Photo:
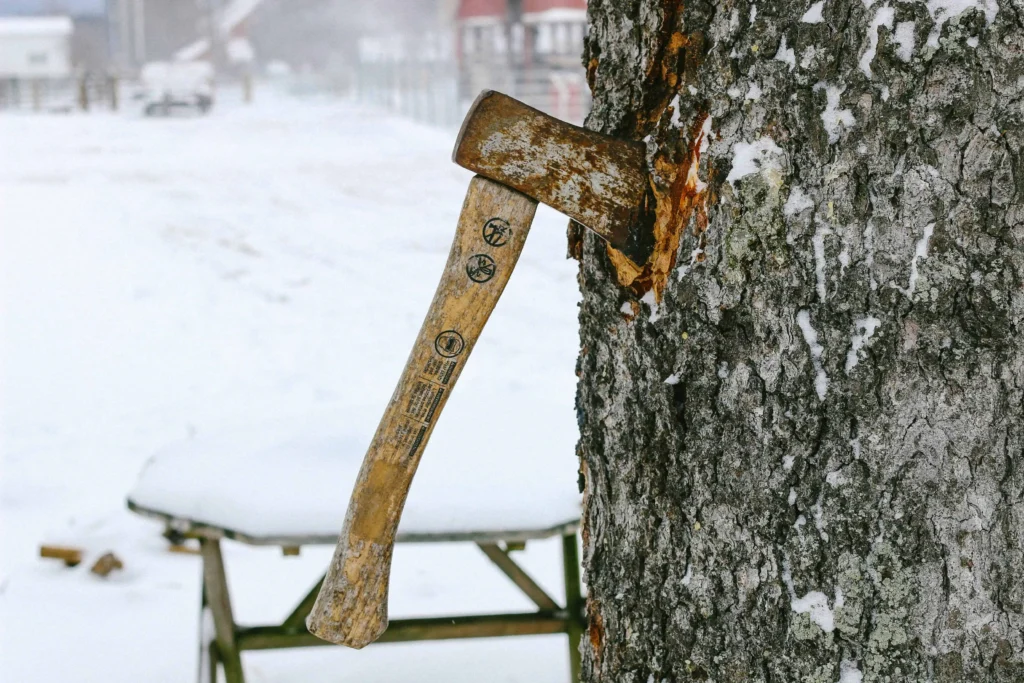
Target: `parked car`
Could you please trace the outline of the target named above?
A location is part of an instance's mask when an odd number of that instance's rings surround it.
[[[148,116],[167,116],[177,109],[191,109],[203,114],[207,113],[213,106],[213,65],[205,61],[189,61],[185,62],[153,62],[145,64],[141,71],[141,79],[142,89],[138,96],[144,103],[143,113]]]

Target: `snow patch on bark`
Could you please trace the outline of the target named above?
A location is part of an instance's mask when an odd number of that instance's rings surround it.
[[[798,614],[809,614],[811,621],[817,625],[826,633],[832,633],[835,629],[835,611],[844,606],[844,599],[841,590],[837,585],[833,607],[830,608],[827,596],[819,591],[810,591],[802,597],[797,598],[788,562],[784,562],[782,577],[790,596],[792,611]]]
[[[826,280],[826,262],[824,244],[824,240],[826,236],[833,233],[824,223],[819,222],[816,227],[812,240],[815,262],[816,288],[819,299],[823,302],[826,300],[827,293]]]
[[[821,0],[813,4],[805,13],[800,20],[803,23],[814,24],[823,23],[823,10],[824,0]]]
[[[671,101],[669,106],[673,111],[670,120],[670,125],[675,128],[678,129],[682,127],[684,123],[680,120],[679,103],[680,96],[678,92]]]
[[[874,234],[873,225],[870,219],[867,222],[863,235],[864,239],[865,258],[864,261],[869,273],[869,286],[872,291],[877,290],[877,282],[874,276]]]
[[[907,288],[902,288],[894,284],[892,286],[909,298],[913,297],[919,277],[919,262],[928,257],[929,242],[934,230],[934,223],[930,223],[924,227],[922,238],[916,244],[915,251],[910,264],[910,271]]]
[[[906,21],[897,24],[895,30],[895,37],[898,47],[896,51],[897,57],[903,61],[909,63],[912,58],[915,45],[915,21]]]
[[[958,16],[969,9],[976,8],[984,12],[988,24],[992,23],[998,13],[998,0],[929,0],[926,4],[929,13],[935,23],[926,43],[927,47],[937,48],[939,44],[939,39],[944,24],[949,20]]]
[[[841,129],[850,129],[855,123],[855,117],[850,109],[839,109],[840,96],[846,88],[821,82],[817,82],[813,87],[813,91],[826,90],[826,107],[821,116],[830,143],[835,143],[840,139]]]
[[[838,683],[862,683],[863,679],[863,675],[860,671],[855,661],[847,660],[842,660],[840,667],[840,677]]]
[[[710,141],[712,122],[712,118],[709,114],[705,119],[701,129],[700,136],[701,141],[698,150],[702,156],[708,149],[710,145]]]
[[[815,526],[821,537],[824,541],[829,541],[829,536],[827,532],[825,532],[826,523],[824,519],[824,514],[822,506],[822,492],[814,505],[811,506],[811,510],[815,521]]]
[[[894,17],[894,9],[886,4],[878,9],[868,28],[867,36],[868,46],[864,53],[861,57],[859,62],[859,66],[861,70],[868,78],[872,77],[871,63],[876,55],[878,40],[878,28],[881,26],[891,29],[893,25]]]
[[[802,332],[804,338],[810,350],[813,365],[816,373],[815,384],[816,392],[820,400],[824,401],[827,391],[829,381],[821,360],[824,350],[823,346],[818,343],[817,333],[811,324],[809,310],[800,310],[797,316],[797,322]]]
[[[866,316],[855,321],[854,326],[854,332],[851,338],[851,347],[847,355],[845,370],[847,376],[858,365],[860,358],[859,354],[861,350],[871,338],[879,327],[881,323],[879,319],[872,316]]]
[[[796,65],[796,60],[795,51],[791,48],[787,48],[787,38],[783,35],[777,52],[773,59],[785,63],[789,66],[789,71],[793,71]]]
[[[793,186],[783,208],[785,217],[792,217],[806,209],[815,207],[814,201],[798,186]]]
[[[784,153],[770,137],[764,136],[753,142],[738,142],[733,144],[732,149],[733,157],[731,170],[725,180],[735,187],[735,181],[756,173],[773,169],[779,171],[781,167],[772,155],[780,155]]]
[[[698,247],[691,252],[690,264],[681,266],[677,269],[677,279],[681,280],[699,263],[698,259],[700,255],[704,253],[703,249]]]
[[[700,142],[697,155],[695,155],[687,172],[687,185],[693,188],[695,192],[699,195],[706,190],[707,185],[699,176],[699,162],[700,158],[708,148],[711,131],[711,116],[706,116],[699,135]]]
[[[848,479],[838,470],[827,473],[826,478],[826,482],[833,488],[837,488],[848,482]]]
[[[640,301],[649,305],[650,311],[649,322],[653,323],[661,318],[660,307],[656,299],[655,291],[652,289],[646,292]]]

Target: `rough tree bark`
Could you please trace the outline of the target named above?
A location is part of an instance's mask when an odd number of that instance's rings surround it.
[[[655,236],[654,257],[642,268],[634,268],[593,236],[570,231],[570,250],[581,261],[581,340],[578,401],[589,634],[584,643],[584,681],[749,681],[778,683],[1019,682],[1024,680],[1024,42],[1024,5],[1018,0],[823,0],[591,0],[585,62],[595,99],[588,127],[647,142],[653,178],[649,217]]]

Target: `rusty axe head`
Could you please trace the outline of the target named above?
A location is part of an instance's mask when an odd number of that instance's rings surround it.
[[[640,227],[641,208],[648,185],[645,170],[645,147],[642,143],[620,140],[561,121],[501,93],[486,90],[479,95],[464,120],[453,151],[454,162],[483,176],[512,188],[554,208],[596,233],[638,263],[643,264],[650,247]]]

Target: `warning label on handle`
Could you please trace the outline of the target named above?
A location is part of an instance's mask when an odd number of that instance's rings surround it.
[[[444,388],[423,380],[416,380],[411,390],[404,412],[408,416],[421,422],[429,424],[444,393]]]
[[[457,364],[457,361],[451,360],[443,360],[432,356],[427,362],[422,373],[423,376],[431,380],[439,382],[441,384],[447,384]]]
[[[428,427],[423,426],[418,430],[408,451],[408,457],[413,457],[423,441]]]
[[[423,446],[430,428],[440,409],[458,365],[454,358],[464,350],[465,344],[460,334],[452,329],[439,334],[435,341],[436,355],[428,358],[418,374],[400,400],[399,408],[404,418],[396,421],[389,435],[389,441],[400,449],[405,450],[411,459]]]

